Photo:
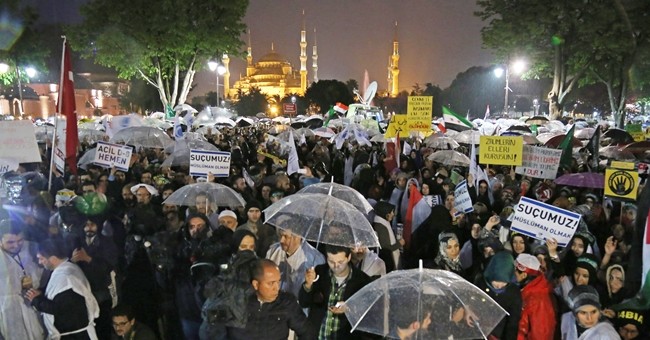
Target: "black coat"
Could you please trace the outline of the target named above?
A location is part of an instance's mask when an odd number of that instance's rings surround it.
[[[228,339],[236,340],[241,339],[257,339],[280,340],[287,339],[290,329],[294,330],[297,336],[301,339],[316,339],[315,335],[309,326],[307,318],[302,311],[293,294],[281,291],[278,297],[274,302],[261,304],[258,300],[256,296],[252,296],[248,299],[247,310],[248,319],[245,328],[241,328],[227,327]]]
[[[54,325],[61,334],[81,329],[88,326],[88,314],[84,297],[76,293],[71,289],[58,293],[51,301],[43,294],[38,296],[32,301],[32,305],[39,311],[43,313],[54,315]],[[76,333],[61,338],[63,339],[89,339],[87,332]]]
[[[517,339],[519,321],[521,316],[522,306],[522,301],[521,292],[518,286],[511,283],[506,286],[505,291],[501,293],[497,293],[490,287],[486,283],[484,278],[477,282],[477,287],[484,291],[493,299],[509,314],[500,321],[490,334],[497,337],[499,339]]]
[[[315,267],[315,271],[319,278],[319,280],[313,283],[312,288],[308,293],[303,286],[300,290],[299,295],[300,306],[304,308],[309,308],[309,324],[317,335],[322,323],[325,322],[325,318],[329,307],[328,302],[331,291],[331,272],[327,264],[323,264]],[[371,282],[370,277],[357,268],[351,267],[352,275],[344,289],[343,295],[341,300],[346,300],[366,285]],[[337,339],[358,339],[359,334],[350,333],[351,325],[344,314],[336,315],[340,320],[340,328],[337,334]]]

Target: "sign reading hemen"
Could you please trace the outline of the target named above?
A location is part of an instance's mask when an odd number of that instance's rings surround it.
[[[512,221],[511,230],[521,233],[536,239],[543,240],[553,238],[557,241],[559,246],[565,247],[570,241],[578,227],[582,215],[566,210],[535,200],[526,197],[522,197],[515,209],[515,213]]]
[[[554,149],[524,145],[523,148],[523,157],[521,166],[517,166],[515,172],[518,174],[536,178],[549,179],[555,179],[556,177],[559,166],[562,153],[562,149]]]
[[[230,152],[197,150],[190,150],[190,174],[193,176],[206,176],[211,173],[214,177],[229,177],[231,156]]]
[[[482,136],[480,138],[479,159],[481,164],[518,166],[522,165],[523,143],[523,138],[520,136]]]
[[[132,147],[123,145],[114,144],[98,141],[95,154],[94,164],[108,168],[116,167],[115,168],[122,171],[128,171],[130,165],[130,161],[133,150]]]

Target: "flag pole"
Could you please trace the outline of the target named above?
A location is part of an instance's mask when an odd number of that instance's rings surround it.
[[[61,110],[61,94],[64,74],[63,70],[64,68],[65,54],[66,36],[62,34],[63,43],[61,57],[60,80],[58,92],[57,104],[57,108],[55,112],[55,127],[51,143],[51,150],[49,171],[48,186],[48,191],[52,190],[51,189],[52,183],[53,167],[55,166],[54,161],[54,156],[56,148],[57,140],[57,133],[59,121],[59,114]]]

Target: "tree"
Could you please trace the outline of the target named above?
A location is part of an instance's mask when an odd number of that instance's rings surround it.
[[[186,102],[196,71],[205,67],[207,60],[225,53],[238,55],[243,44],[239,37],[245,32],[245,25],[241,22],[248,6],[248,0],[160,0],[155,2],[144,0],[132,0],[126,6],[122,0],[94,0],[82,6],[81,11],[84,20],[80,24],[71,26],[66,30],[71,40],[71,46],[87,58],[94,58],[96,63],[116,69],[120,77],[127,79],[136,76],[143,79],[150,85],[157,89],[161,103],[165,108]]]
[[[205,100],[208,105],[214,107],[219,106],[220,99],[216,91],[208,91],[206,95]]]
[[[340,102],[347,105],[353,102],[354,100],[345,83],[337,80],[320,80],[317,82],[312,84],[307,90],[305,96],[309,101],[320,107],[321,113],[325,113],[329,110],[330,106]]]
[[[266,96],[261,92],[259,88],[253,87],[245,94],[240,88],[237,93],[238,101],[234,104],[234,108],[239,115],[246,116],[254,116],[260,112],[266,112],[268,105],[268,100]]]
[[[487,67],[472,67],[464,72],[459,73],[450,86],[441,93],[440,100],[436,103],[434,98],[434,107],[449,106],[454,112],[464,115],[468,113],[470,117],[478,117],[483,118],[487,105],[493,108],[503,107],[503,83],[493,75],[492,69]]]
[[[604,42],[598,46],[592,44],[603,33],[593,27],[602,27],[603,16],[614,15],[611,9],[614,0],[594,0],[576,1],[554,0],[543,1],[529,0],[512,1],[506,0],[480,0],[476,3],[482,9],[475,14],[489,23],[482,31],[483,44],[487,47],[493,49],[502,63],[509,63],[515,56],[526,56],[532,66],[527,74],[531,77],[553,77],[553,84],[547,96],[549,103],[549,111],[554,119],[560,116],[568,94],[582,82],[599,55],[599,51],[609,49],[616,41]]]
[[[146,110],[163,111],[163,107],[158,98],[157,90],[150,86],[144,81],[140,79],[132,79],[130,89],[125,95],[120,98],[120,107],[129,109],[129,112],[145,112]]]
[[[359,89],[359,85],[356,79],[349,79],[345,83],[349,91],[349,92],[353,98],[355,97],[354,90],[358,90],[361,91],[361,89]]]

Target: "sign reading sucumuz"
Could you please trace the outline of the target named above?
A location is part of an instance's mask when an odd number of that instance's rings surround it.
[[[230,152],[197,150],[190,150],[190,174],[193,176],[207,176],[209,173],[216,177],[229,177],[231,156]]]

